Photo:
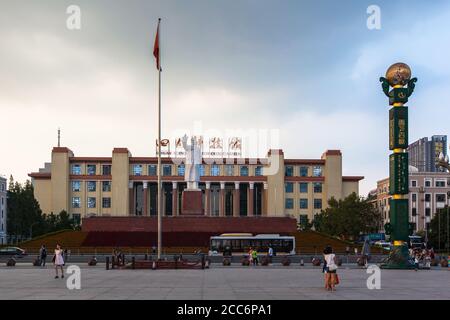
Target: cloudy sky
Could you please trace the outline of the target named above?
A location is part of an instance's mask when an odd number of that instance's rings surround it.
[[[163,58],[163,138],[181,130],[190,130],[199,124],[203,130],[223,133],[229,130],[279,130],[279,139],[272,146],[282,148],[287,158],[318,158],[327,149],[341,149],[343,153],[343,170],[345,175],[363,175],[367,178],[361,184],[362,196],[375,187],[376,181],[388,175],[388,104],[378,81],[390,64],[399,61],[408,63],[419,80],[410,103],[410,141],[425,136],[450,133],[449,109],[450,91],[450,3],[446,1],[340,1],[192,0],[164,1],[58,0],[10,1],[0,0],[0,127],[2,132],[0,150],[0,173],[24,182],[29,172],[35,171],[50,159],[51,148],[57,144],[57,127],[62,128],[62,144],[72,149],[77,156],[109,156],[114,147],[128,147],[134,156],[154,155],[157,119],[157,76],[152,51],[157,18],[162,17],[161,43]],[[81,8],[81,30],[68,30],[66,8],[73,3]],[[368,30],[366,23],[368,6],[374,4],[381,8],[381,30]],[[266,151],[258,150],[257,156],[263,156]]]

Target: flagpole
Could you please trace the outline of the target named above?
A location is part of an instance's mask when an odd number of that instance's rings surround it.
[[[158,172],[158,198],[157,202],[158,212],[158,248],[157,257],[159,261],[161,259],[162,237],[162,205],[161,200],[162,196],[161,175],[161,56],[160,35],[159,30],[161,18],[159,18],[158,23],[158,39],[159,55],[158,86],[158,145],[158,162],[157,166]]]

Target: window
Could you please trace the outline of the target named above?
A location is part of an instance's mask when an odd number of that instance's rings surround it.
[[[157,174],[157,165],[149,165],[148,168],[148,175],[152,176],[156,176]]]
[[[318,182],[315,182],[313,185],[314,194],[315,193],[322,193],[322,183]]]
[[[314,199],[314,209],[322,209],[322,199]]]
[[[425,194],[425,202],[430,202],[431,200],[431,194]]]
[[[80,197],[73,197],[72,200],[72,208],[80,208],[81,206],[81,204]]]
[[[417,187],[417,181],[416,180],[412,180],[411,182],[411,186],[413,187]]]
[[[301,166],[300,169],[300,176],[303,177],[307,177],[308,175],[308,167],[305,166]]]
[[[72,191],[75,192],[79,192],[81,188],[81,182],[79,181],[72,181]]]
[[[416,208],[412,208],[412,216],[416,216],[417,214],[417,209]]]
[[[210,171],[210,175],[213,176],[219,176],[220,174],[220,169],[219,165],[213,164],[212,166],[211,164]]]
[[[137,176],[141,176],[142,174],[142,165],[140,164],[137,164],[133,165],[133,175]]]
[[[425,187],[431,187],[431,180],[425,180]]]
[[[412,194],[412,202],[416,202],[417,200],[417,194]]]
[[[293,176],[293,166],[286,166],[285,169],[285,176]]]
[[[102,181],[102,191],[105,192],[110,192],[111,190],[111,181]]]
[[[435,183],[435,187],[444,188],[445,188],[446,184],[446,181],[444,180],[445,181],[441,180],[436,180]]]
[[[286,182],[285,185],[285,192],[288,193],[293,193],[293,183],[291,182]]]
[[[262,176],[263,174],[263,167],[261,166],[256,166],[255,169],[255,176]]]
[[[96,165],[87,165],[87,174],[90,175],[96,175]]]
[[[293,209],[293,199],[291,198],[286,198],[285,201],[285,209]]]
[[[170,165],[163,165],[163,176],[171,176],[172,174],[172,166]]]
[[[96,190],[96,181],[88,181],[87,184],[87,188],[88,192],[95,192]]]
[[[102,165],[102,174],[105,175],[111,175],[111,170],[112,166],[110,165]]]
[[[240,175],[243,176],[247,176],[249,175],[249,171],[248,166],[241,166],[240,169]]]
[[[94,197],[88,197],[88,201],[87,206],[89,208],[95,208],[96,206],[96,198]]]
[[[308,183],[304,182],[300,182],[299,185],[300,193],[307,193],[308,191]]]
[[[102,207],[105,208],[111,208],[111,198],[109,197],[105,197],[103,198],[102,199]]]
[[[185,165],[183,164],[179,165],[177,167],[177,175],[180,176],[184,176],[185,174]]]
[[[321,177],[322,175],[322,167],[320,166],[317,166],[313,167],[313,176],[316,177]]]
[[[308,209],[308,199],[304,198],[301,198],[299,203],[300,205],[300,209]]]
[[[81,175],[81,165],[77,164],[73,164],[72,167],[72,174],[75,175]]]
[[[444,202],[446,201],[446,197],[445,194],[436,194],[436,202]]]
[[[205,167],[202,163],[200,166],[199,164],[199,175],[201,176],[205,176]]]
[[[431,209],[429,208],[425,208],[425,216],[429,217],[431,212]]]
[[[234,166],[232,165],[225,165],[225,175],[228,176],[233,176],[234,174]]]

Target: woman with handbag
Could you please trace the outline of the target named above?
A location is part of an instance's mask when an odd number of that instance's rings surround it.
[[[63,252],[59,244],[57,244],[54,253],[53,262],[55,266],[55,268],[56,274],[55,279],[59,278],[58,275],[58,268],[60,268],[61,272],[61,278],[64,278],[64,269],[63,271],[64,262],[63,255],[62,257]]]
[[[326,269],[325,280],[326,284],[325,285],[326,290],[336,291],[335,290],[335,286],[337,283],[337,275],[336,271],[337,271],[336,257],[331,247],[327,247],[324,252],[324,259],[327,265]]]

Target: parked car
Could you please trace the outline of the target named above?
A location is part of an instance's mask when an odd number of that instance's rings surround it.
[[[0,256],[14,257],[19,258],[26,256],[27,254],[25,250],[17,247],[3,247],[5,248],[0,248]]]
[[[385,250],[391,250],[391,248],[392,244],[390,242],[382,241],[377,241],[375,242],[375,246],[377,246],[383,248]]]

